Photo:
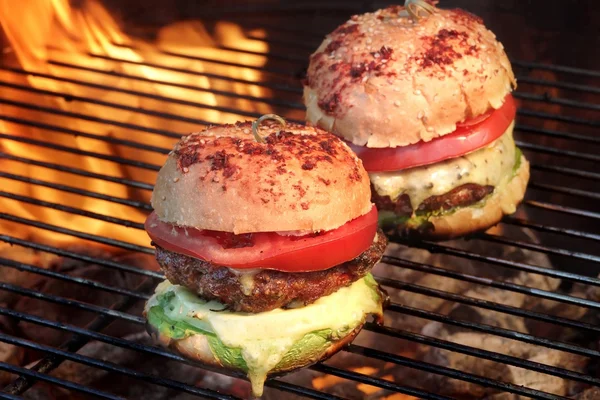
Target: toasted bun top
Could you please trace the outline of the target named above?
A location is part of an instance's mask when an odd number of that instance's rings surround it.
[[[291,123],[283,128],[274,121],[266,121],[260,127],[260,133],[267,143],[257,143],[251,132],[251,122],[246,122],[212,127],[185,137],[178,143],[159,172],[151,201],[156,213],[161,221],[183,226],[236,233],[283,231],[317,231],[334,229],[368,212],[371,208],[369,178],[360,161],[343,142],[334,136],[317,128]]]
[[[397,147],[430,140],[455,131],[457,123],[500,107],[505,97],[516,85],[510,63],[503,49],[493,33],[485,28],[480,18],[459,9],[449,10],[438,10],[414,23],[401,5],[392,7],[353,17],[327,36],[310,60],[304,94],[308,121],[345,138],[355,144],[371,147]]]

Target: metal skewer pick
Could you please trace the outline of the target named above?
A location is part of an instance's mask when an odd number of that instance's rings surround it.
[[[260,117],[256,120],[252,122],[252,132],[255,139],[258,143],[265,143],[265,141],[259,134],[259,127],[262,122],[266,120],[273,120],[277,122],[284,127],[286,126],[286,122],[284,118],[278,115],[274,114],[265,114]]]
[[[418,22],[420,19],[436,13],[436,9],[434,5],[424,0],[405,0],[405,9],[408,14],[413,21]]]

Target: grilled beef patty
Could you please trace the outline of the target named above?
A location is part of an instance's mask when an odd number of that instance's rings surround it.
[[[494,191],[494,187],[488,185],[484,186],[472,183],[466,183],[442,195],[435,196],[431,196],[423,201],[417,208],[417,212],[427,212],[443,210],[447,210],[458,207],[466,207],[476,203]],[[410,217],[414,211],[409,196],[404,194],[394,201],[388,196],[380,196],[372,186],[372,200],[380,211],[386,210],[393,211],[396,215],[401,216]]]
[[[322,297],[330,294],[342,287],[347,286],[366,275],[382,257],[387,241],[382,231],[378,229],[377,238],[367,250],[354,259],[323,271],[289,273],[275,270],[258,270],[246,272],[246,276],[230,268],[220,266],[198,259],[166,250],[156,245],[156,259],[170,282],[184,286],[195,292],[201,297],[208,300],[216,300],[228,306],[231,310],[255,313],[293,306],[307,305]]]

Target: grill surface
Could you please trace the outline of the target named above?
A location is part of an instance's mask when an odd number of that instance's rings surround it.
[[[555,305],[584,309],[581,315],[595,315],[600,309],[600,302],[573,294],[573,285],[582,284],[592,289],[600,286],[600,250],[598,172],[600,138],[593,134],[600,125],[598,118],[599,71],[528,62],[512,61],[521,87],[514,96],[520,101],[517,142],[532,162],[532,177],[527,197],[518,214],[503,219],[500,230],[476,235],[465,245],[461,243],[408,243],[394,237],[394,249],[376,272],[381,285],[396,291],[385,319],[436,321],[444,327],[479,333],[541,348],[553,349],[590,359],[585,370],[569,369],[447,340],[395,324],[382,327],[369,323],[361,335],[392,343],[384,349],[360,338],[343,351],[362,364],[375,360],[534,399],[556,399],[565,398],[545,391],[543,386],[529,387],[504,382],[500,376],[495,379],[408,355],[401,349],[419,344],[439,349],[445,354],[459,353],[584,384],[600,387],[594,371],[600,352],[589,343],[597,343],[600,332],[598,318],[583,318],[511,305],[510,296],[522,293],[527,299],[544,299]],[[45,97],[66,97],[59,91],[37,89],[10,81],[9,76],[33,76],[95,89],[96,93],[117,92],[154,101],[155,108],[138,108],[100,96],[68,96],[67,101],[89,104],[95,112],[86,114],[41,105],[14,95],[0,95],[0,120],[43,130],[50,137],[63,135],[93,139],[120,150],[113,154],[89,151],[11,133],[0,134],[3,141],[27,144],[32,152],[43,149],[92,158],[151,172],[156,173],[170,147],[155,145],[153,138],[163,137],[173,142],[182,135],[180,131],[158,128],[151,121],[186,123],[196,128],[220,121],[197,119],[193,113],[179,115],[165,111],[160,104],[172,104],[219,111],[245,119],[258,117],[261,113],[137,90],[122,89],[100,83],[103,76],[211,93],[220,98],[233,98],[272,107],[274,111],[293,120],[303,119],[300,78],[308,56],[328,30],[362,8],[332,7],[333,13],[314,13],[315,4],[295,9],[307,21],[307,25],[274,23],[259,17],[236,20],[246,28],[246,37],[271,44],[267,65],[256,68],[264,79],[252,81],[155,62],[135,62],[99,54],[88,54],[89,59],[103,59],[115,68],[100,69],[86,64],[49,60],[50,64],[68,71],[86,71],[88,80],[0,65],[2,90]],[[1,291],[95,314],[93,321],[83,326],[0,306],[0,316],[72,334],[59,348],[0,332],[0,341],[39,352],[41,359],[26,367],[0,362],[0,370],[19,376],[0,393],[0,398],[17,399],[41,380],[83,395],[118,400],[109,387],[97,389],[52,376],[52,371],[67,360],[202,398],[233,399],[238,397],[142,371],[136,366],[125,366],[77,352],[93,340],[147,355],[155,363],[170,361],[197,365],[165,350],[103,332],[116,320],[142,328],[145,321],[132,307],[148,297],[163,274],[144,269],[125,260],[106,259],[77,248],[67,248],[15,237],[9,232],[2,232],[0,239],[9,244],[100,266],[119,274],[143,277],[137,287],[111,285],[46,269],[8,257],[0,257],[1,272],[14,269],[81,286],[101,297],[105,293],[116,294],[120,300],[110,306],[75,300],[1,281]],[[527,333],[513,326],[493,326],[467,315],[456,315],[408,305],[410,296],[444,300],[455,305],[469,306],[479,311],[570,330],[569,337],[553,337],[551,329]],[[373,375],[331,361],[310,367],[314,371],[373,386],[389,394],[396,392],[426,399],[446,399],[453,398],[414,387],[410,380]],[[207,77],[241,85],[253,85],[268,90],[269,96],[261,97],[143,77],[122,72],[116,67],[138,63],[155,71]],[[114,206],[149,211],[152,207],[134,196],[114,196],[62,183],[20,175],[3,168],[0,173],[5,182],[21,182],[34,187],[44,187],[66,194],[102,200]],[[123,178],[62,164],[1,152],[0,159],[119,185],[132,192],[151,192],[153,179]],[[134,253],[153,254],[152,248],[39,220],[24,218],[2,209],[0,219],[39,230],[49,231]],[[144,236],[142,221],[126,219],[36,197],[13,193],[9,185],[0,190],[0,196],[14,200],[14,205],[30,204],[137,230]],[[470,284],[481,290],[493,289],[502,294],[494,301],[408,280],[406,271]],[[269,379],[267,392],[293,394],[303,398],[335,399],[340,397],[297,384],[290,378]],[[487,268],[559,280],[556,290],[548,290],[529,283],[488,277]],[[129,132],[128,136],[105,136],[68,128],[74,119]],[[153,50],[160,55],[207,62],[219,67],[248,68],[243,62],[224,62],[183,52]],[[405,257],[407,246],[423,249],[442,258],[442,263],[421,262]],[[498,251],[507,248],[547,257],[554,268]],[[148,116],[148,124],[129,123],[111,116],[124,111]],[[452,266],[472,262],[480,268],[465,272]],[[265,27],[268,39],[253,35],[252,28]],[[136,156],[136,151],[155,155],[152,163]],[[46,115],[61,116],[63,123],[47,122]],[[326,22],[318,28],[310,28],[310,21]],[[22,118],[25,110],[40,118]],[[252,52],[225,48],[241,55]]]

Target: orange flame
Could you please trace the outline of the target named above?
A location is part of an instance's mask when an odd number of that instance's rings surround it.
[[[153,42],[126,35],[110,12],[97,0],[79,1],[75,7],[69,0],[53,0],[38,2],[25,13],[11,1],[0,0],[0,41],[2,32],[10,45],[0,53],[0,83],[9,82],[13,87],[0,86],[0,132],[16,139],[2,138],[0,151],[17,157],[89,171],[87,172],[153,184],[156,171],[101,159],[108,155],[158,166],[164,162],[165,153],[129,147],[100,139],[107,138],[131,141],[168,150],[172,148],[176,137],[144,131],[144,128],[182,134],[201,129],[202,123],[227,123],[249,118],[247,113],[269,113],[269,106],[236,96],[271,96],[265,88],[251,83],[265,80],[258,68],[265,66],[268,47],[265,42],[247,39],[238,24],[218,22],[210,35],[199,21],[177,22],[159,29]],[[143,231],[96,219],[0,196],[0,212],[65,228],[147,246],[150,240]],[[146,210],[10,179],[0,178],[0,191],[58,204],[137,223],[144,222]],[[104,180],[71,174],[21,161],[0,158],[1,171],[110,196],[149,202],[150,191]],[[0,231],[14,236],[61,244],[73,241],[73,237],[0,219]],[[87,153],[75,154],[25,142],[21,139],[41,141]],[[99,136],[66,134],[34,126],[39,123]],[[1,66],[14,66],[35,74],[25,74]],[[223,62],[242,64],[249,67],[223,65]],[[225,50],[218,47],[238,48],[244,52]],[[62,114],[39,110],[45,107]],[[20,123],[9,118],[26,120]]]

